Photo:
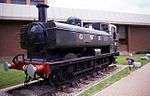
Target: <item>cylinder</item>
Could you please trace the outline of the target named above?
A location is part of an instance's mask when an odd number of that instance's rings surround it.
[[[36,6],[38,9],[38,20],[41,22],[47,22],[47,9],[49,6],[45,4],[39,4]]]

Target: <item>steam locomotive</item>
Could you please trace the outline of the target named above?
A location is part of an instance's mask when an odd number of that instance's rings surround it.
[[[67,23],[63,23],[57,22],[53,20],[48,21],[47,18],[47,13],[46,8],[47,10],[48,6],[44,4],[38,4],[37,6],[39,14],[38,21],[33,22],[29,24],[22,26],[20,36],[20,42],[21,48],[27,50],[27,58],[22,54],[17,55],[13,59],[13,64],[6,63],[5,65],[5,69],[13,69],[22,70],[25,72],[26,76],[27,77],[26,82],[30,80],[33,78],[41,77],[45,79],[51,79],[57,82],[58,81],[63,81],[73,77],[78,74],[81,74],[88,71],[93,70],[97,68],[104,68],[111,64],[114,60],[114,56],[115,56],[119,55],[118,48],[118,34],[115,25],[104,23],[94,23],[88,24],[83,26],[83,23],[81,19],[73,17],[68,18]]]

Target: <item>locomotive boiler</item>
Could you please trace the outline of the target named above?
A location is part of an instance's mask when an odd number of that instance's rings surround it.
[[[24,55],[20,54],[14,57],[13,62],[13,64],[10,64],[6,63],[5,65],[5,69],[14,69],[23,70],[28,78],[26,81],[29,81],[30,78],[36,78],[37,76],[48,79],[54,80],[55,82],[59,81],[63,81],[71,78],[78,74],[81,74],[88,71],[92,70],[96,68],[104,68],[111,64],[114,60],[114,56],[118,56],[118,34],[115,26],[111,24],[101,23],[94,23],[88,24],[89,29],[87,26],[83,26],[83,21],[78,18],[70,17],[67,21],[67,23],[63,23],[57,22],[53,20],[48,21],[47,17],[47,13],[46,8],[47,10],[48,6],[44,4],[38,4],[37,6],[39,14],[38,21],[33,22],[29,24],[22,26],[20,36],[20,42],[21,48],[27,50],[27,57],[26,59]]]

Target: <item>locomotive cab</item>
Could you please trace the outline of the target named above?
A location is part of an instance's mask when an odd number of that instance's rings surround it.
[[[112,37],[113,41],[112,45],[111,43],[111,47],[110,51],[113,52],[117,52],[118,51],[119,41],[119,37],[116,26],[111,24],[109,24],[109,30],[111,31],[109,31]]]

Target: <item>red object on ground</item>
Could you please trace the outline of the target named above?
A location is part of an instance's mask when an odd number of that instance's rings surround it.
[[[104,89],[94,96],[150,96],[150,64],[148,64],[139,69],[135,71],[126,77],[118,81],[112,85]]]

